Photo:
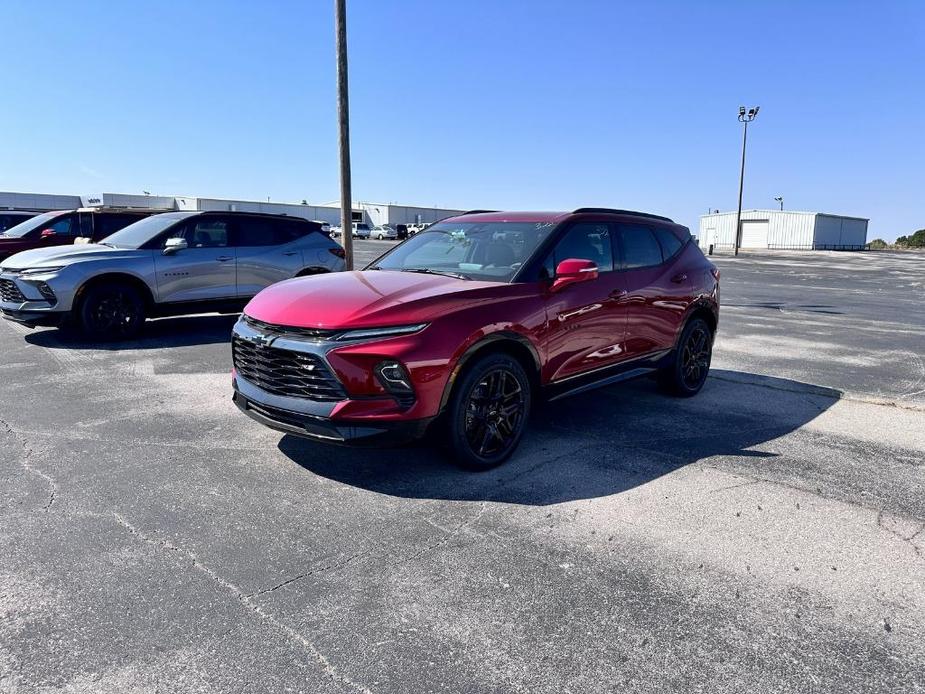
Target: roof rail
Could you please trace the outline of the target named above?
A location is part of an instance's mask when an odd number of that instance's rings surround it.
[[[472,210],[469,210],[455,216],[463,216],[467,215],[476,214],[489,213],[498,212],[498,210],[476,209]]]
[[[674,223],[673,219],[659,215],[644,212],[628,210],[608,208],[598,207],[584,207],[573,210],[573,214],[586,213],[605,213],[626,215],[643,217],[665,221],[670,223]]]

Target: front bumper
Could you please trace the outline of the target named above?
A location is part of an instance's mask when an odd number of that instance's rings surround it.
[[[356,446],[398,445],[422,438],[427,431],[432,419],[407,420],[387,422],[363,422],[335,421],[321,415],[312,415],[267,405],[248,398],[240,390],[236,378],[233,401],[242,412],[259,423],[275,430],[330,444]]]
[[[59,311],[53,312],[45,310],[30,310],[27,308],[7,308],[5,304],[0,307],[0,314],[4,318],[27,326],[32,328],[40,326],[47,326],[51,327],[60,326],[64,321],[68,313]],[[26,303],[21,306],[27,306]]]
[[[63,291],[58,278],[57,271],[23,276],[17,271],[4,269],[0,274],[0,313],[5,318],[33,327],[41,325],[58,326],[68,313],[69,301],[62,301],[62,295],[69,299],[70,294],[67,290]]]

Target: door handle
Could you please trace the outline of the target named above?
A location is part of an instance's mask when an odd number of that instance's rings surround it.
[[[616,290],[611,291],[608,298],[620,300],[626,297],[628,293],[627,290],[623,289],[618,290],[614,289]]]
[[[671,278],[671,282],[679,284],[687,280],[687,274],[683,273],[679,273]]]
[[[220,256],[215,259],[219,262],[225,262],[233,259],[233,256]]]
[[[298,254],[298,251],[286,251],[288,252],[283,252],[282,255],[287,256],[294,256]]]

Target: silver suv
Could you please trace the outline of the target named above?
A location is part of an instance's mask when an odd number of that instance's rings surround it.
[[[172,212],[155,215],[130,225],[97,243],[22,251],[1,262],[0,272],[0,309],[4,317],[29,325],[58,325],[71,321],[91,338],[130,337],[139,331],[146,317],[210,311],[235,311],[266,286],[292,277],[344,270],[344,250],[321,231],[321,224],[294,217],[236,212]]]

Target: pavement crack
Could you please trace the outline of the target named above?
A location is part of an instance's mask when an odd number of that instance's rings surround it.
[[[244,596],[248,599],[270,593],[318,573],[337,570],[356,560],[371,554],[369,550],[364,550],[348,557],[346,559],[323,566],[315,568],[283,581],[271,587],[253,592]]]
[[[34,466],[31,462],[34,452],[26,436],[14,429],[11,424],[0,417],[0,424],[7,433],[18,441],[22,449],[23,453],[19,460],[20,465],[28,472],[44,480],[48,485],[50,489],[49,496],[47,502],[43,505],[42,510],[47,512],[57,499],[58,489],[58,485],[54,478],[38,468]]]
[[[445,536],[441,538],[436,542],[430,543],[418,551],[404,557],[400,561],[389,564],[392,566],[403,565],[414,561],[422,556],[439,548],[445,545],[465,529],[475,524],[483,515],[487,509],[488,503],[483,501],[480,505],[479,511],[471,518],[461,522],[450,530],[446,532]]]
[[[919,559],[925,560],[925,556],[922,549],[913,541],[925,528],[925,524],[915,532],[907,536],[895,529],[884,524],[884,514],[888,512],[884,509],[880,509],[877,514],[876,523],[879,528],[888,532],[904,543],[908,545]]]
[[[141,541],[160,549],[186,556],[191,563],[193,568],[205,574],[214,582],[230,593],[247,609],[266,623],[280,631],[291,641],[295,643],[312,656],[325,674],[336,684],[346,686],[353,690],[365,694],[374,694],[371,690],[362,684],[341,673],[313,643],[298,631],[287,625],[265,610],[247,594],[236,585],[202,562],[196,554],[168,540],[148,536],[119,513],[111,510],[110,515],[117,524]],[[287,582],[292,583],[302,577],[297,577]],[[105,514],[94,514],[100,516]]]
[[[751,479],[748,481],[725,486],[710,490],[710,494],[716,493],[733,489],[740,488],[757,484],[764,482],[764,480],[755,478],[757,479]]]

